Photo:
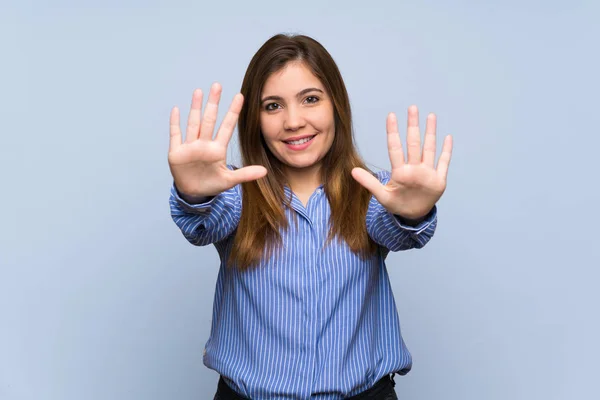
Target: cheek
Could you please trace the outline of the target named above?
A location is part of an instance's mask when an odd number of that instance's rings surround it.
[[[316,117],[315,122],[319,124],[319,127],[323,130],[334,132],[335,128],[335,120],[334,116],[333,109],[329,107],[322,109]]]
[[[261,131],[262,131],[264,136],[267,141],[276,139],[278,132],[278,130],[276,122],[273,118],[267,118],[261,117],[260,123]]]

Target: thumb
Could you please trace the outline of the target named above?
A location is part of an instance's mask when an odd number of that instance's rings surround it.
[[[352,169],[351,173],[354,179],[373,194],[378,200],[385,195],[385,191],[384,187],[381,183],[377,178],[367,171],[361,168],[356,167]]]
[[[236,184],[256,180],[266,176],[267,172],[266,168],[262,166],[255,165],[253,166],[249,166],[234,170],[230,172],[231,180]]]

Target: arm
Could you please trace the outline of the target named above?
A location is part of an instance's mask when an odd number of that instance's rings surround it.
[[[392,112],[388,115],[386,127],[387,133],[388,150],[392,171],[374,174],[362,168],[353,168],[352,176],[373,195],[367,211],[367,231],[371,238],[380,245],[392,251],[423,247],[433,236],[437,222],[437,212],[436,205],[446,188],[447,176],[452,150],[452,136],[445,137],[440,157],[436,167],[435,163],[436,143],[436,115],[430,112],[427,119],[423,148],[421,152],[421,140],[418,111],[416,105],[408,108],[407,131],[407,157],[405,158],[402,143],[400,139],[396,116]]]
[[[205,202],[197,204],[191,204],[182,199],[176,188],[175,184],[173,184],[169,201],[170,205],[171,215],[175,223],[180,229],[185,238],[191,243],[198,246],[203,246],[223,240],[232,234],[238,226],[241,214],[241,185],[237,185],[211,198],[207,198]]]
[[[402,218],[391,213],[385,209],[373,195],[370,202],[367,213],[366,222],[367,230],[370,237],[378,244],[392,251],[408,250],[414,248],[422,248],[432,237],[435,231],[437,224],[437,209],[435,205],[423,220],[415,224],[410,223]],[[386,171],[377,173],[377,177],[382,184],[386,185],[390,178],[390,173]]]
[[[174,182],[171,189],[170,204],[172,218],[188,241],[195,245],[202,246],[223,240],[232,234],[238,225],[241,214],[241,183],[256,180],[266,175],[267,171],[263,166],[247,166],[237,169],[226,163],[227,148],[243,104],[242,94],[236,94],[215,138],[213,135],[221,92],[221,86],[215,82],[211,88],[204,115],[201,110],[203,95],[201,90],[194,90],[184,142],[180,126],[180,114],[177,106],[172,109],[170,117],[170,137],[168,158],[169,166]]]

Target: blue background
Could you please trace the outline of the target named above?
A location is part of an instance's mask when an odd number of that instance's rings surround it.
[[[0,152],[0,400],[212,399],[218,376],[202,365],[202,350],[209,331],[218,260],[215,249],[190,246],[169,216],[168,120],[171,107],[178,104],[185,120],[194,87],[207,91],[213,80],[223,84],[223,105],[228,104],[239,88],[250,57],[270,35],[281,32],[305,33],[317,39],[332,53],[344,76],[352,102],[359,150],[370,165],[389,169],[385,135],[385,116],[394,110],[404,128],[407,106],[418,104],[423,124],[428,111],[438,114],[438,135],[454,134],[455,146],[447,190],[439,205],[439,228],[425,249],[390,255],[388,265],[406,340],[415,360],[412,373],[396,380],[400,399],[598,399],[600,253],[598,242],[599,58],[598,54],[600,5],[593,1],[379,1],[359,2],[125,1],[4,1],[0,13],[0,117],[2,122]],[[239,162],[236,141],[230,147],[230,162]]]

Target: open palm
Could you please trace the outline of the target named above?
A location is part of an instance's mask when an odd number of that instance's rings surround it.
[[[201,199],[216,195],[240,183],[257,179],[263,177],[267,172],[263,166],[250,166],[231,171],[226,164],[227,147],[232,135],[243,105],[243,96],[239,93],[235,96],[214,140],[213,133],[218,112],[218,104],[220,100],[221,88],[219,84],[213,84],[203,116],[202,115],[202,91],[198,89],[194,91],[191,108],[189,115],[185,139],[183,143],[180,127],[179,109],[175,107],[171,110],[170,123],[170,146],[168,156],[169,165],[176,187],[186,199]]]
[[[408,108],[407,139],[407,160],[405,160],[403,147],[399,134],[396,116],[392,112],[387,117],[387,139],[389,156],[391,164],[391,176],[389,181],[385,186],[370,173],[360,168],[354,168],[352,174],[355,179],[372,193],[375,197],[389,212],[407,219],[420,219],[428,214],[445,191],[448,171],[452,149],[452,136],[446,136],[437,166],[435,166],[436,146],[436,118],[435,114],[428,114],[423,148],[421,152],[421,139],[420,135],[418,110],[415,105]]]

